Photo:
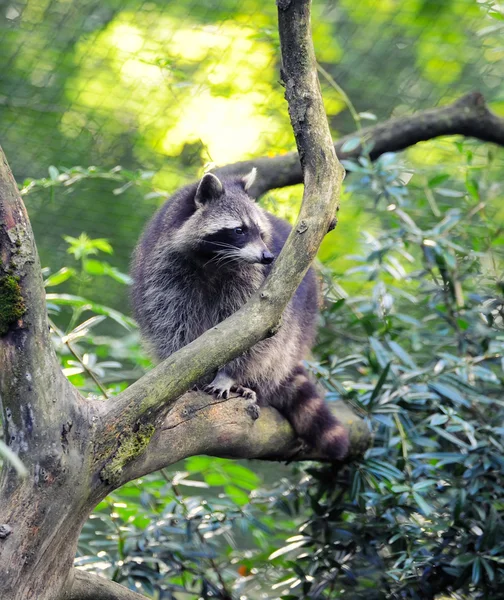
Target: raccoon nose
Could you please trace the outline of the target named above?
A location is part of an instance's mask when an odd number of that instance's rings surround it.
[[[271,264],[273,261],[275,257],[272,253],[267,250],[266,250],[262,252],[261,264]]]

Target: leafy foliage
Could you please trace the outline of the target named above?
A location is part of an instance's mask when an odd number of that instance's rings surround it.
[[[374,227],[362,235],[361,252],[347,259],[352,263],[343,276],[335,276],[336,262],[328,256],[322,269],[326,300],[315,359],[308,365],[326,388],[328,401],[345,399],[374,431],[374,444],[363,459],[340,472],[314,465],[268,468],[199,456],[122,488],[103,501],[83,531],[77,565],[103,573],[153,597],[228,597],[335,598],[428,598],[457,591],[471,598],[495,597],[504,582],[504,535],[502,512],[504,477],[503,438],[504,288],[501,280],[504,234],[499,216],[502,186],[491,179],[493,158],[475,146],[457,143],[455,148],[466,165],[456,177],[448,171],[425,172],[407,168],[391,154],[372,165],[365,157],[353,165],[348,187],[355,196],[374,200]],[[108,395],[121,390],[149,364],[141,356],[135,332],[119,338],[95,334],[111,319],[130,332],[133,323],[120,313],[75,295],[48,293],[48,304],[54,319],[67,325],[53,328],[66,375],[86,393]],[[74,262],[46,279],[48,289],[70,278],[115,276],[87,266],[112,250],[106,241],[82,237],[66,239]]]

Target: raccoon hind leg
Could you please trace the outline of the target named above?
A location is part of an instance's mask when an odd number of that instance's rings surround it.
[[[288,396],[279,408],[289,421],[298,435],[311,446],[315,447],[325,455],[335,460],[341,460],[346,456],[349,446],[348,432],[338,419],[334,416],[329,407],[324,401],[321,394],[303,366],[299,365],[293,370]]]

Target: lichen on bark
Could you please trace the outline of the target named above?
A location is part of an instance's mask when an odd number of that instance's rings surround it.
[[[26,307],[21,292],[21,288],[19,284],[20,277],[11,275],[5,275],[0,278],[0,336],[5,335],[13,324],[17,323],[22,317],[26,311]]]
[[[105,483],[114,485],[120,480],[124,466],[141,454],[148,445],[152,436],[155,432],[155,427],[149,423],[145,425],[140,425],[137,431],[122,435],[119,442],[119,448],[106,466],[100,471],[100,477]]]

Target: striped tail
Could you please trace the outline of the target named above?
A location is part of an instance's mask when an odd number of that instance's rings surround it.
[[[277,407],[289,421],[298,435],[311,446],[315,447],[326,456],[336,461],[343,459],[348,452],[349,446],[348,432],[339,420],[334,416],[315,385],[310,379],[306,370],[302,365],[298,365],[293,371],[289,382],[280,403]]]

